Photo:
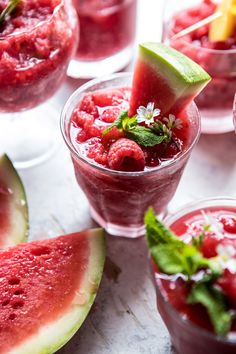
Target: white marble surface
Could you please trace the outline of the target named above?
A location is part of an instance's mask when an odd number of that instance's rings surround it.
[[[143,238],[131,240],[109,236],[107,240],[107,263],[100,289],[94,306],[89,316],[81,328],[69,343],[57,353],[64,354],[132,354],[142,353],[149,354],[168,354],[172,353],[170,341],[166,330],[156,309],[155,295],[150,276],[146,248]],[[72,166],[68,152],[62,141],[60,148],[50,161],[37,167],[19,172],[25,184],[29,201],[31,230],[29,238],[34,239],[52,236],[88,228],[94,225],[89,214],[87,200],[75,182]],[[234,133],[220,136],[202,136],[191,157],[177,192],[170,206],[171,211],[186,202],[201,198],[218,195],[236,196],[236,138]],[[161,12],[161,0],[140,0],[138,40],[155,40],[160,38],[160,20],[156,21],[157,13]],[[68,80],[56,95],[55,102],[58,108],[58,118],[61,107],[70,93],[79,85],[79,81]]]

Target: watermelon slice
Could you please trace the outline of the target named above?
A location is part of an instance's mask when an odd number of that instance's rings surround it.
[[[169,113],[177,114],[185,108],[201,91],[211,79],[209,75],[196,63],[181,53],[161,43],[144,43],[139,46],[139,56],[135,68],[133,80],[130,104],[129,116],[135,115],[139,106],[146,106],[150,102],[154,102],[156,108],[160,109],[162,115]]]
[[[0,318],[0,354],[52,354],[69,340],[81,325],[88,313],[95,298],[102,274],[105,256],[104,237],[102,229],[95,229],[46,240],[36,241],[15,246],[2,251],[0,257],[1,280],[0,285],[0,301],[1,305]]]
[[[20,178],[9,159],[5,154],[0,157],[0,248],[17,244],[25,241],[27,236],[28,230],[28,210],[26,197],[23,185]]]

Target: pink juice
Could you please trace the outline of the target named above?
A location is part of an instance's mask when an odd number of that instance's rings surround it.
[[[94,0],[74,0],[74,4],[77,11],[80,23],[80,39],[77,55],[80,60],[87,60],[87,61],[103,59],[113,55],[128,47],[133,43],[135,35],[136,4],[136,0],[104,0],[100,1]]]
[[[191,33],[175,40],[170,40],[171,46],[185,54],[202,66],[211,76],[212,80],[200,95],[196,99],[196,103],[201,110],[215,118],[217,114],[225,115],[227,112],[232,110],[232,104],[236,86],[236,24],[235,30],[231,38],[224,42],[219,42],[211,43],[208,38],[209,26],[208,24]],[[170,38],[173,34],[177,33],[193,24],[214,13],[216,6],[214,2],[210,0],[204,0],[199,5],[193,6],[174,15],[168,26],[169,26],[166,37]]]
[[[186,281],[183,275],[168,275],[159,273],[156,265],[152,263],[155,274],[155,280],[157,295],[157,303],[158,309],[169,331],[174,346],[179,354],[206,354],[210,352],[220,354],[231,354],[235,353],[236,347],[236,322],[234,319],[230,333],[225,337],[218,337],[214,334],[212,325],[208,316],[206,309],[200,304],[194,305],[187,304],[187,298],[191,289],[192,283]],[[209,205],[186,213],[178,218],[170,224],[170,228],[187,243],[193,238],[201,233],[206,223],[205,215],[209,215],[221,225],[222,231],[222,237],[212,231],[207,232],[200,249],[204,256],[208,258],[217,256],[217,246],[222,245],[231,245],[236,249],[236,206],[223,204],[220,207],[220,200],[218,200],[219,206]],[[236,275],[225,269],[223,274],[217,281],[218,286],[223,290],[232,311],[236,310]]]
[[[65,125],[65,139],[71,151],[77,181],[86,195],[89,201],[93,218],[112,234],[133,237],[139,236],[144,233],[143,217],[147,208],[152,205],[158,214],[163,213],[175,192],[193,145],[196,141],[199,131],[199,117],[195,106],[191,106],[187,112],[182,113],[181,117],[184,127],[176,133],[176,141],[169,144],[164,143],[150,147],[141,146],[129,139],[115,127],[105,135],[101,133],[112,124],[118,116],[120,112],[129,109],[130,91],[129,87],[131,79],[129,75],[117,76],[116,80],[111,78],[109,82],[101,82],[101,86],[110,88],[98,90],[99,85],[92,86],[73,97],[70,106],[66,107],[67,113]],[[119,86],[118,83],[127,84],[127,86]]]
[[[63,1],[57,0],[24,0],[19,4],[14,12],[1,26],[0,33],[0,111],[5,112],[17,112],[23,110],[32,108],[50,98],[59,87],[66,74],[66,70],[77,40],[77,27],[76,16],[69,4]],[[3,9],[6,5],[6,1],[0,0],[0,7]]]

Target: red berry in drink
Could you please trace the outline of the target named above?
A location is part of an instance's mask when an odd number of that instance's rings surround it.
[[[145,161],[144,154],[142,150],[137,143],[131,140],[125,138],[121,138],[111,145],[110,149],[108,153],[108,164],[110,168],[114,170],[127,171],[140,171],[144,170],[145,165]]]

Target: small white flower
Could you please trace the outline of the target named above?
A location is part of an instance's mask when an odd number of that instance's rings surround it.
[[[175,129],[173,128],[180,129],[183,127],[182,120],[178,118],[176,118],[173,114],[169,114],[169,117],[168,118],[166,117],[162,120],[167,123],[166,124],[169,129]]]
[[[160,109],[154,109],[154,104],[153,102],[149,102],[147,106],[148,107],[141,106],[138,108],[137,113],[137,119],[138,123],[142,123],[143,122],[148,126],[152,125],[154,122],[154,118],[158,116],[160,113]]]
[[[216,249],[217,253],[219,256],[220,265],[221,265],[223,269],[228,269],[231,273],[235,273],[236,271],[236,260],[235,255],[236,257],[236,252],[235,248],[231,245],[225,245],[219,244]]]
[[[217,237],[219,239],[223,238],[223,224],[216,219],[211,213],[207,213],[202,210],[201,212],[204,218],[205,222],[205,226],[209,226],[209,231],[212,231]]]

